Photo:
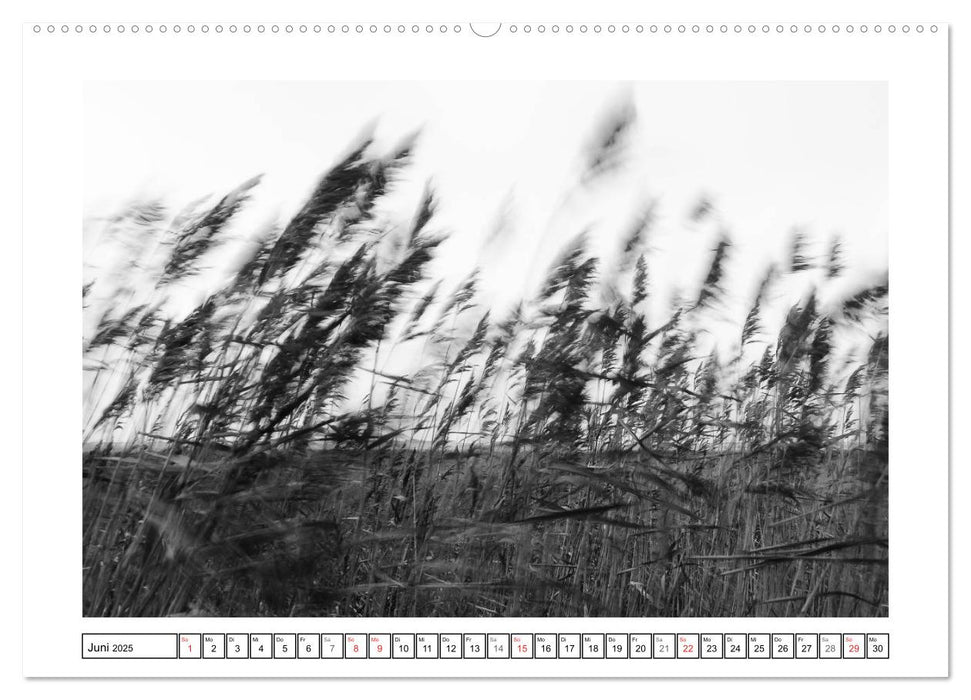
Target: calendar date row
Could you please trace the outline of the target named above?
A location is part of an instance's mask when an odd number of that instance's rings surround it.
[[[82,658],[93,659],[523,659],[889,659],[889,634],[699,633],[387,633],[238,633],[180,633],[151,633],[147,634],[82,634]]]

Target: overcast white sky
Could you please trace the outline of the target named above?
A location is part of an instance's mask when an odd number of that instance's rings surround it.
[[[226,192],[254,174],[266,174],[247,213],[237,223],[245,235],[269,217],[292,215],[318,179],[369,121],[376,120],[378,143],[390,147],[411,131],[423,129],[409,181],[400,188],[401,221],[408,220],[426,178],[434,182],[441,201],[437,225],[454,233],[441,252],[437,270],[456,280],[477,264],[485,265],[484,287],[497,300],[512,301],[527,292],[561,245],[589,226],[598,251],[608,259],[615,255],[618,234],[647,197],[659,197],[659,219],[652,240],[651,274],[658,290],[679,287],[693,296],[710,259],[716,226],[691,224],[687,212],[702,193],[709,195],[736,244],[726,286],[740,306],[746,306],[769,259],[784,259],[792,228],[799,225],[818,240],[820,253],[834,233],[845,237],[851,279],[864,279],[886,268],[888,219],[888,131],[887,92],[885,83],[595,82],[170,82],[96,83],[85,86],[85,216],[88,221],[113,213],[133,197],[160,197],[180,205],[206,194]],[[639,115],[629,162],[621,173],[592,190],[577,187],[581,152],[610,106],[631,99]],[[511,230],[502,246],[485,251],[481,244],[503,210]],[[89,247],[97,226],[87,226]]]

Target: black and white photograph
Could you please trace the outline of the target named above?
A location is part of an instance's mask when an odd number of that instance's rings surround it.
[[[889,413],[888,90],[884,82],[342,81],[144,81],[84,83],[82,334],[82,614],[87,617],[887,617],[890,611],[888,564]]]

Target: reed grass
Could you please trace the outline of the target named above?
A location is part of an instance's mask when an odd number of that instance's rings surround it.
[[[251,179],[219,200],[171,215],[158,201],[131,208],[112,222],[111,243],[154,235],[158,256],[137,245],[122,270],[84,285],[85,314],[102,314],[84,348],[86,379],[83,464],[83,614],[90,616],[246,615],[369,616],[887,616],[888,352],[886,283],[870,284],[824,312],[814,292],[792,306],[778,329],[764,319],[774,285],[787,276],[816,274],[824,285],[846,274],[838,240],[816,261],[802,232],[793,235],[790,258],[767,270],[729,357],[704,344],[705,316],[721,304],[733,243],[721,233],[697,288],[663,318],[649,318],[652,202],[619,234],[623,254],[616,270],[591,255],[583,235],[566,244],[534,296],[503,316],[478,293],[475,273],[448,294],[427,270],[444,233],[435,229],[435,196],[426,191],[403,238],[383,217],[381,204],[407,166],[411,144],[381,156],[364,140],[324,174],[301,210],[286,224],[262,230],[236,274],[187,312],[174,312],[177,293],[236,232],[232,225],[259,179]],[[592,156],[585,180],[616,169],[627,113]],[[419,367],[402,375],[386,367],[389,355],[419,358]],[[707,199],[691,215],[696,222],[712,215]],[[848,337],[863,344],[858,353],[846,351]],[[363,400],[349,391],[366,384]]]

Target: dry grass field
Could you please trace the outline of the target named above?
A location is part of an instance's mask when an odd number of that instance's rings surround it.
[[[435,228],[436,197],[428,190],[405,233],[383,225],[381,204],[408,163],[409,149],[377,157],[365,141],[323,175],[301,210],[281,226],[264,230],[234,277],[186,312],[175,311],[174,294],[220,249],[259,180],[250,180],[225,196],[173,213],[161,202],[136,202],[112,220],[106,237],[124,251],[117,270],[86,283],[83,301],[96,329],[84,342],[86,416],[83,455],[83,614],[90,616],[887,616],[888,353],[886,281],[862,284],[833,304],[820,302],[823,289],[845,274],[837,241],[825,256],[808,255],[805,236],[793,234],[790,255],[765,273],[729,353],[713,351],[703,329],[722,299],[733,247],[728,233],[697,252],[708,260],[707,274],[661,316],[647,311],[652,293],[649,214],[619,234],[620,266],[595,258],[582,235],[564,244],[534,295],[509,312],[491,309],[472,276],[452,290],[430,279],[429,265],[446,233]],[[781,327],[770,326],[765,315],[777,286],[797,275],[813,281],[799,301],[787,303]]]

